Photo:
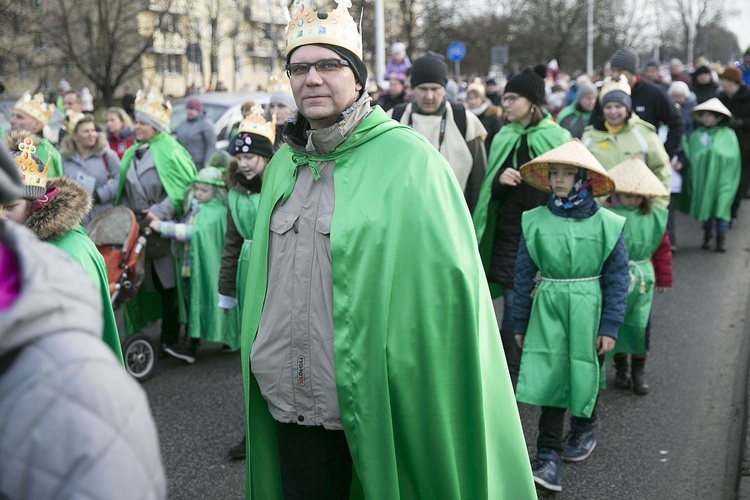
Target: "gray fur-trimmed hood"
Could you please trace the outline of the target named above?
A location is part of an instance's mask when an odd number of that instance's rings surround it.
[[[59,152],[64,159],[71,159],[74,155],[76,151],[75,146],[71,137],[68,134],[62,141],[59,148]],[[92,154],[99,156],[105,153],[109,146],[104,133],[97,133],[97,141],[92,149]]]

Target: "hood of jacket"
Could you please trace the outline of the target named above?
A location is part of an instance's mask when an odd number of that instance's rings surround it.
[[[59,332],[73,330],[100,337],[102,329],[101,299],[93,284],[81,267],[61,251],[51,245],[39,241],[30,230],[11,222],[0,222],[0,241],[17,257],[20,276],[20,294],[10,308],[0,313],[0,355],[29,343],[38,338]]]
[[[92,208],[92,198],[87,190],[72,180],[65,177],[48,179],[47,188],[59,187],[59,193],[39,210],[31,214],[26,220],[25,225],[34,232],[39,239],[43,241],[59,238],[67,232],[77,227]]]
[[[75,145],[70,135],[67,135],[61,142],[59,149],[61,156],[65,159],[71,159],[76,152]],[[103,133],[99,133],[97,136],[97,140],[92,150],[92,154],[99,156],[103,154],[108,147],[108,142]]]

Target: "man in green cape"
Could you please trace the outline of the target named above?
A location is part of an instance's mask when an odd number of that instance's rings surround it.
[[[468,209],[450,166],[434,148],[414,131],[389,119],[381,109],[370,107],[360,35],[343,1],[332,11],[322,13],[305,1],[295,5],[287,36],[287,71],[299,110],[283,130],[285,143],[266,168],[250,257],[247,295],[243,312],[242,353],[247,415],[247,498],[402,498],[530,499],[536,498],[526,448]],[[307,18],[310,29],[296,29]]]

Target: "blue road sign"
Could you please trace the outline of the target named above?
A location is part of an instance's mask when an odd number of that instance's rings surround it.
[[[464,58],[466,53],[466,49],[463,43],[459,42],[451,42],[447,48],[447,55],[450,60],[454,62],[460,61]]]

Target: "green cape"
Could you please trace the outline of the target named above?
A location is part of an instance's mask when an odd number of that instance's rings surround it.
[[[245,292],[247,281],[248,267],[252,245],[252,241],[254,232],[254,227],[257,215],[260,196],[259,194],[244,195],[234,190],[230,190],[228,194],[228,208],[231,214],[235,227],[244,240],[238,262],[236,281],[236,297],[240,312],[244,304]]]
[[[377,107],[331,155],[310,158],[315,161],[335,161],[335,205],[330,234],[333,288],[334,344],[336,380],[342,420],[355,470],[351,498],[395,499],[402,498],[536,499],[528,456],[491,302],[472,231],[470,215],[451,168],[439,153],[414,131],[387,118],[381,109]],[[242,357],[247,401],[247,498],[268,500],[283,498],[276,443],[276,427],[249,366],[250,351],[258,327],[266,293],[269,220],[274,206],[294,186],[296,170],[291,149],[285,144],[266,167],[251,255],[243,320]]]
[[[693,216],[703,223],[712,217],[729,222],[731,218],[731,206],[734,200],[740,180],[741,162],[739,145],[735,132],[728,127],[718,126],[709,128],[699,127],[691,135],[688,141],[683,137],[683,148],[689,167],[684,174],[681,196],[681,210]]]
[[[551,116],[547,115],[538,125],[524,128],[516,122],[512,122],[502,127],[493,139],[489,155],[487,171],[481,186],[478,202],[473,215],[473,220],[485,273],[489,268],[494,241],[499,201],[492,198],[492,184],[498,172],[505,162],[509,154],[513,152],[520,142],[523,136],[527,136],[527,142],[530,155],[532,159],[566,142],[572,138],[570,133],[555,123]],[[498,296],[501,292],[500,285],[491,282],[490,286],[494,296]],[[516,170],[520,167],[515,157],[512,164]]]
[[[41,138],[38,145],[36,154],[38,158],[40,158],[42,162],[47,162],[49,158],[49,168],[47,174],[47,178],[61,177],[63,174],[62,159],[60,154],[56,148],[54,148],[50,141],[45,138]]]
[[[197,173],[195,166],[188,152],[171,136],[164,132],[159,132],[149,142],[149,146],[158,176],[169,198],[173,203],[176,215],[180,215],[183,210],[184,195]],[[142,143],[135,142],[122,156],[120,175],[115,204],[119,204],[125,185],[127,174],[135,151]]]
[[[591,112],[583,112],[577,109],[577,103],[578,102],[574,101],[560,111],[556,117],[556,123],[561,123],[566,117],[570,115],[574,115],[580,120],[587,122],[589,121],[591,116]]]
[[[102,256],[94,244],[87,235],[83,227],[79,225],[78,227],[67,232],[59,238],[46,240],[47,242],[60,249],[82,266],[99,291],[102,301],[103,325],[103,341],[111,348],[119,362],[123,365],[123,357],[116,322],[110,299],[106,267]]]

